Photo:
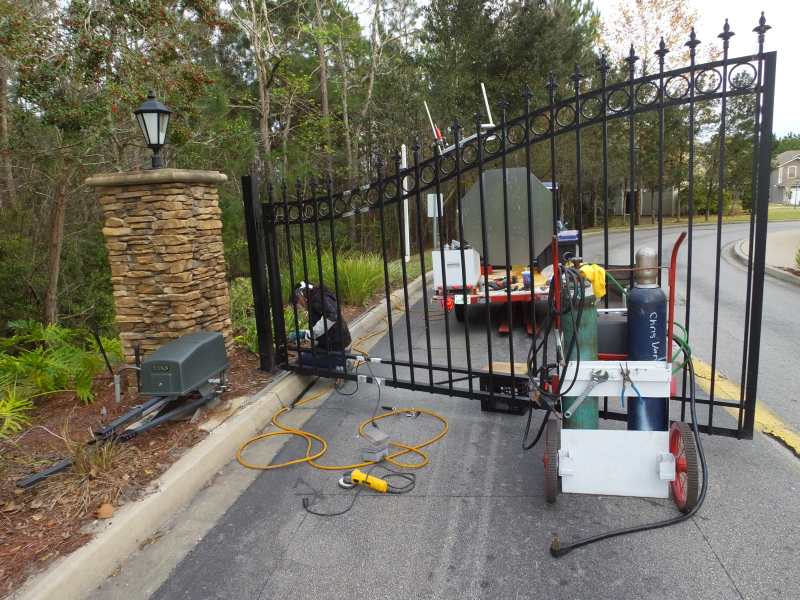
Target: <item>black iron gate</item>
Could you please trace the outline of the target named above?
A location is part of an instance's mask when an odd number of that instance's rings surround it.
[[[527,397],[527,374],[515,360],[526,355],[530,341],[513,327],[516,321],[535,329],[536,302],[517,304],[511,280],[520,274],[515,264],[534,265],[564,219],[571,219],[578,232],[577,251],[585,260],[620,269],[631,281],[636,242],[653,236],[640,220],[650,218],[662,269],[669,258],[669,241],[686,230],[685,262],[678,274],[678,294],[686,307],[676,311],[691,341],[697,340],[696,356],[711,362],[701,430],[747,438],[753,437],[762,313],[776,54],[762,50],[767,27],[763,17],[757,27],[758,53],[736,58],[728,57],[728,40],[733,34],[726,23],[722,34],[722,59],[698,65],[696,61],[697,40],[693,30],[687,43],[689,66],[665,71],[666,49],[663,40],[656,52],[658,72],[636,76],[637,57],[632,46],[623,68],[614,70],[603,56],[590,77],[575,69],[564,99],[553,75],[546,84],[548,103],[532,109],[532,93],[526,89],[518,100],[519,116],[509,118],[510,103],[499,103],[499,123],[486,126],[487,115],[476,115],[473,134],[467,136],[457,121],[450,129],[453,144],[413,145],[408,166],[399,152],[390,161],[374,158],[375,180],[358,188],[334,193],[332,182],[268,182],[263,188],[252,176],[242,178],[262,369],[280,368],[351,380],[379,378],[383,385],[479,399],[490,406],[503,401],[513,408]],[[339,300],[336,319],[343,319],[343,304],[362,297],[355,290],[378,280],[384,317],[378,348],[366,352],[357,338],[345,357],[367,362],[358,373],[320,365],[317,355],[326,351],[313,347],[298,356],[287,339],[305,328],[301,313],[287,301],[293,285],[301,280],[334,292]],[[750,217],[742,231],[749,247],[746,289],[726,289],[720,282],[724,214],[730,201],[740,204]],[[721,292],[743,323],[741,354],[721,370],[718,348]],[[499,269],[507,278],[504,293],[492,293],[487,285],[477,295],[470,287],[469,263],[472,252],[468,242],[481,249],[478,270]],[[707,220],[715,233],[713,270],[693,271],[695,237]],[[706,302],[710,319],[692,322],[692,284],[713,287],[713,302]],[[720,370],[741,384],[739,398],[721,398],[716,387]],[[687,399],[685,379],[673,399],[673,416],[683,419]],[[353,239],[367,230],[373,235],[374,256],[356,245]],[[443,234],[435,249],[427,228],[431,209]],[[601,417],[625,419],[605,398]],[[445,260],[454,251],[460,259],[454,277]],[[430,286],[431,271],[437,271],[438,286]],[[447,233],[459,244],[445,245]],[[495,329],[509,326],[504,336]]]

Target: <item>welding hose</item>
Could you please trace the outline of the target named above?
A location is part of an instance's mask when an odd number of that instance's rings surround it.
[[[576,365],[575,376],[566,390],[562,390],[567,368],[566,363],[559,377],[558,389],[549,393],[539,388],[539,394],[550,399],[549,403],[536,435],[531,442],[527,442],[532,423],[533,413],[533,404],[529,406],[527,421],[522,442],[523,450],[532,450],[540,440],[557,399],[573,387],[577,378],[578,371],[576,367],[580,365],[580,351],[578,333],[583,311],[584,290],[582,277],[579,270],[560,265],[560,272],[564,274],[567,283],[561,291],[567,290],[567,300],[559,311],[555,305],[555,282],[551,279],[548,294],[548,316],[530,346],[527,362],[528,373],[531,384],[535,386],[535,379],[538,372],[535,363],[538,352],[544,347],[545,363],[547,358],[546,342],[555,323],[555,317],[564,315],[572,311],[576,313],[573,323],[573,333],[565,356],[569,358],[574,348],[576,359]],[[545,380],[547,377],[547,364],[542,366]]]
[[[697,502],[688,512],[676,517],[653,523],[626,528],[578,540],[566,545],[561,545],[558,535],[554,537],[550,547],[550,552],[552,556],[557,558],[565,555],[575,549],[584,546],[600,541],[624,535],[667,527],[680,523],[689,519],[697,513],[705,500],[708,484],[708,469],[697,424],[695,390],[695,373],[691,357],[688,353],[686,359],[686,365],[690,374],[690,409],[692,420],[691,426],[697,447],[697,453],[700,461],[702,476],[702,483]]]

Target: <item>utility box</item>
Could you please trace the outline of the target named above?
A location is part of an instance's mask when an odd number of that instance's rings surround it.
[[[462,272],[461,249],[444,249],[445,276],[448,290],[461,289],[464,283],[464,278]],[[466,276],[466,288],[473,288],[478,286],[481,275],[481,256],[474,248],[464,248],[464,272]],[[439,289],[443,287],[441,251],[433,249],[432,254],[434,289]]]
[[[530,184],[532,221],[533,257],[537,257],[550,244],[553,234],[553,193],[525,167],[506,169],[506,191],[508,202],[509,249],[508,266],[529,265],[530,261],[528,210],[528,184]],[[488,264],[498,266],[507,266],[504,210],[504,192],[503,173],[501,169],[486,170],[482,175],[487,248],[483,247],[482,217],[480,195],[480,182],[476,182],[463,198],[461,208],[463,220],[464,238],[461,243],[468,243],[475,248]]]
[[[183,336],[164,345],[145,358],[142,363],[140,377],[140,394],[145,395],[168,396],[182,396],[196,390],[210,379],[218,376],[229,367],[223,336],[217,332],[200,331]]]

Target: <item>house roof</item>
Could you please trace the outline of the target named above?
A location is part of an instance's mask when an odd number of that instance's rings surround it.
[[[783,165],[796,159],[800,159],[800,150],[788,150],[781,153],[777,155],[775,169]]]

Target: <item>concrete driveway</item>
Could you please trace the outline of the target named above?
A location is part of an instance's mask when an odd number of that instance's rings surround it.
[[[561,496],[556,505],[546,505],[543,496],[541,449],[521,451],[524,417],[481,412],[476,401],[383,388],[380,405],[429,407],[447,418],[451,429],[446,438],[430,448],[431,465],[418,471],[416,489],[403,496],[380,496],[364,491],[347,514],[328,518],[309,515],[300,504],[306,496],[317,510],[334,511],[349,505],[353,494],[337,487],[338,474],[300,466],[262,473],[245,470],[233,461],[203,493],[91,597],[97,599],[254,598],[564,599],[675,598],[800,598],[800,572],[797,568],[800,543],[800,461],[786,449],[759,433],[753,441],[703,436],[711,472],[709,494],[702,511],[690,521],[671,528],[615,539],[577,550],[556,561],[547,552],[553,534],[564,540],[676,515],[671,501],[587,496]],[[296,409],[287,420],[324,436],[331,445],[326,464],[350,462],[358,458],[357,425],[372,414],[379,395],[376,387],[362,384],[355,396],[332,395],[316,409]],[[796,388],[797,357],[792,358],[795,372],[778,377],[771,363],[782,351],[769,336],[781,326],[765,311],[761,391],[788,418],[796,418],[786,397]],[[417,418],[399,417],[383,427],[393,438],[411,442],[427,438],[439,424],[421,415]],[[296,440],[281,447],[273,440],[254,449],[251,458],[279,462],[303,454],[306,445]],[[484,330],[473,322],[470,349],[474,365],[485,359],[487,345]],[[464,366],[466,348],[463,327],[452,320],[452,361]],[[707,320],[706,287],[698,283],[693,289],[693,324]],[[720,332],[734,340],[738,326],[736,305],[722,311]],[[428,349],[417,306],[412,310],[412,349]],[[432,322],[431,349],[443,362],[444,320]],[[708,256],[698,248],[715,240],[697,232],[695,272],[708,266]],[[508,360],[507,339],[492,335],[496,360]],[[726,338],[720,340],[719,368],[738,363],[721,348],[734,345]],[[519,330],[514,335],[516,360],[526,351],[529,339]],[[406,344],[404,326],[395,328],[398,348]],[[388,353],[385,338],[371,351],[374,356]],[[694,350],[704,352],[706,342],[698,332]],[[735,277],[736,267],[725,263],[725,277]],[[726,227],[724,244],[739,235]],[[768,287],[767,300],[776,299],[775,289]],[[414,373],[427,379],[427,370]],[[648,233],[636,238],[646,243]]]

